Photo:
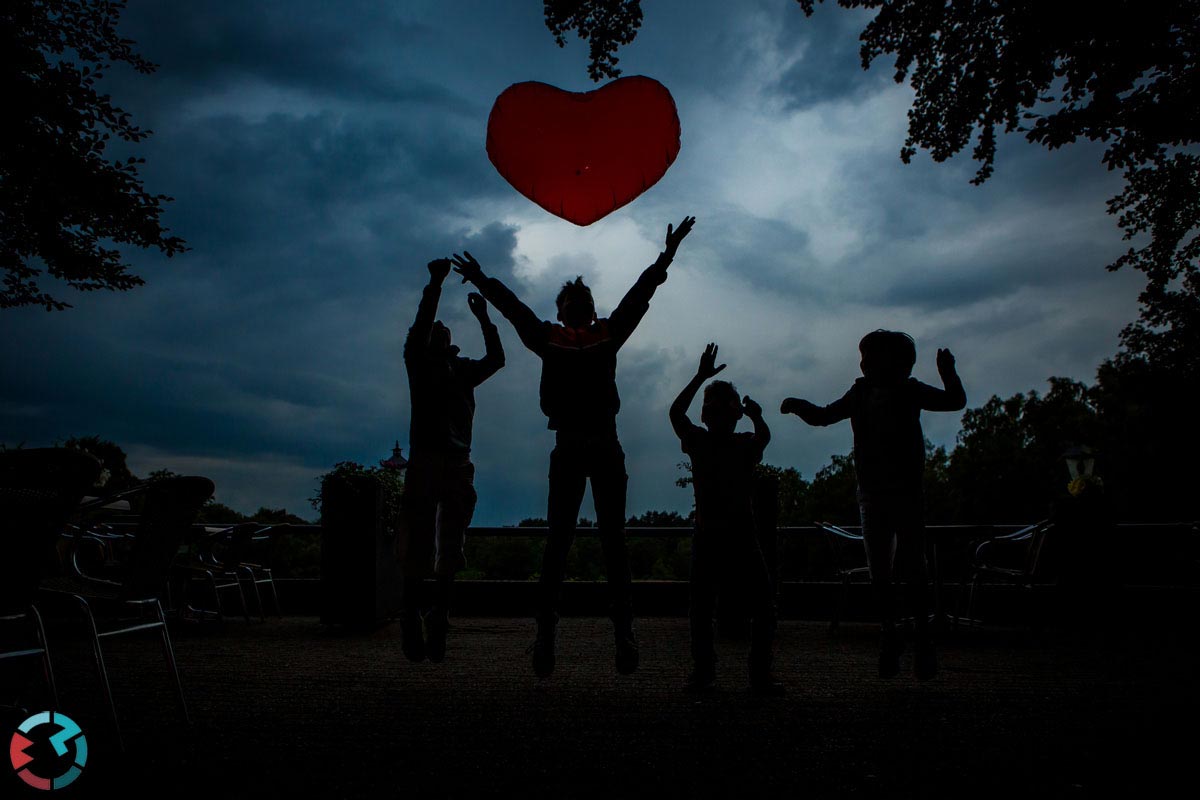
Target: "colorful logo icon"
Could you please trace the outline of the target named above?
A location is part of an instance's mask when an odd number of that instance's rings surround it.
[[[64,714],[46,711],[34,715],[21,722],[10,743],[10,760],[19,777],[30,786],[43,790],[56,790],[70,785],[79,775],[86,764],[88,752],[86,738],[77,724]],[[37,757],[28,751],[40,741],[48,741],[56,756]],[[33,771],[39,768],[57,773],[50,777],[44,777]],[[34,730],[45,725],[53,726],[54,730],[41,730],[34,734]]]

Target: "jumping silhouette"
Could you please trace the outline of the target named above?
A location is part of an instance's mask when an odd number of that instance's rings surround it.
[[[772,649],[776,622],[773,587],[756,534],[753,509],[755,465],[759,464],[771,436],[760,406],[748,396],[741,399],[735,387],[727,381],[713,381],[705,390],[701,416],[705,429],[691,423],[686,413],[701,385],[724,369],[726,365],[715,366],[717,345],[709,343],[702,356],[696,373],[670,407],[670,420],[684,452],[690,456],[696,505],[695,528],[692,544],[689,617],[694,668],[687,685],[692,692],[712,689],[716,675],[713,621],[718,596],[728,597],[728,588],[743,587],[750,592],[752,622],[750,660],[750,687],[757,693],[779,695],[785,688],[771,678]],[[754,433],[736,433],[735,426],[744,413],[753,423]]]
[[[625,457],[617,435],[616,418],[620,404],[615,378],[617,353],[641,320],[657,287],[664,282],[679,245],[695,224],[693,217],[685,217],[677,229],[668,224],[664,250],[652,265],[646,269],[607,319],[598,319],[590,290],[580,277],[564,285],[556,298],[558,324],[541,320],[497,279],[485,276],[479,263],[467,252],[453,257],[455,270],[472,283],[511,322],[525,346],[542,359],[540,403],[549,428],[556,431],[556,444],[550,456],[548,514],[549,534],[543,555],[537,613],[537,637],[530,649],[534,671],[541,678],[552,673],[555,663],[556,608],[587,479],[591,478],[597,525],[605,560],[611,615],[615,630],[616,668],[623,675],[637,670],[639,654],[633,627],[630,572],[624,536],[627,479]]]
[[[948,349],[938,349],[936,364],[945,389],[939,389],[910,377],[917,355],[913,338],[902,332],[876,330],[863,337],[859,345],[862,375],[841,398],[823,408],[798,398],[787,398],[781,405],[781,413],[794,413],[810,425],[825,426],[849,418],[853,427],[855,463],[862,530],[881,628],[879,676],[892,677],[898,674],[903,641],[897,630],[897,612],[893,586],[893,571],[907,578],[909,607],[914,617],[915,648],[914,673],[919,680],[934,677],[938,665],[929,630],[928,578],[923,503],[924,440],[920,422],[920,411],[956,411],[965,408],[966,395],[955,369],[955,359]]]
[[[443,258],[428,263],[430,275],[404,346],[404,360],[409,380],[411,400],[410,457],[404,492],[404,512],[408,522],[402,545],[404,584],[401,621],[404,654],[411,660],[440,662],[444,658],[452,586],[455,574],[465,566],[464,539],[475,508],[474,469],[470,455],[475,400],[474,390],[504,365],[504,354],[496,326],[490,321],[484,297],[471,292],[467,304],[479,322],[487,351],[482,359],[474,360],[459,356],[448,327],[435,319],[443,281],[451,271],[451,260]],[[419,591],[431,560],[438,585],[432,608],[424,618],[423,636]]]

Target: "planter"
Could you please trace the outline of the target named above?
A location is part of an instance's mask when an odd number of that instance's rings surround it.
[[[321,574],[321,621],[326,624],[369,626],[387,621],[399,613],[401,599],[401,574],[395,552],[395,527],[386,516],[383,489],[367,475],[326,480],[322,489]]]

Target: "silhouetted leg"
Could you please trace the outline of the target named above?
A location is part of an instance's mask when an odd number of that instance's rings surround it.
[[[697,674],[710,674],[715,670],[716,654],[714,642],[714,620],[718,588],[718,554],[713,550],[714,540],[707,532],[697,529],[693,536],[691,552],[691,567],[689,587],[689,619],[691,642],[691,652]]]
[[[437,464],[426,458],[414,458],[410,463],[405,483],[404,498],[405,528],[401,531],[400,558],[404,578],[403,597],[403,613],[417,613],[420,606],[420,587],[433,559],[437,518],[437,496],[436,492]]]
[[[899,674],[899,660],[903,647],[903,640],[896,628],[897,617],[893,578],[896,540],[891,508],[884,497],[864,497],[860,491],[859,500],[863,536],[871,578],[876,614],[881,623],[880,651],[878,669],[880,677],[889,678]]]
[[[434,607],[435,613],[447,614],[453,599],[454,575],[438,575],[435,592]]]
[[[897,616],[893,584],[893,567],[896,546],[895,533],[886,505],[879,500],[860,496],[859,502],[863,537],[874,597],[875,613],[885,630],[894,629]]]
[[[914,620],[914,673],[918,679],[925,680],[934,677],[937,671],[937,660],[930,629],[929,612],[929,583],[926,534],[923,522],[922,499],[918,496],[905,498],[907,502],[900,508],[897,533],[898,551],[897,555],[899,572],[905,579],[906,598]]]
[[[552,452],[550,459],[548,513],[548,534],[545,546],[539,588],[538,623],[548,622],[552,625],[557,620],[556,611],[559,594],[565,575],[566,561],[574,538],[578,516],[586,484],[586,477],[579,460],[580,455],[559,444]]]
[[[416,662],[424,660],[426,651],[420,617],[421,585],[433,559],[437,513],[437,501],[434,489],[436,479],[435,464],[425,458],[414,457],[410,463],[404,491],[404,513],[407,519],[398,544],[403,578],[401,620],[402,649],[409,660]]]
[[[434,571],[438,579],[439,595],[444,584],[453,580],[455,574],[466,567],[465,550],[466,532],[470,524],[477,501],[477,495],[473,485],[474,465],[464,457],[460,462],[448,464],[443,474],[443,481],[436,523],[436,555]],[[440,598],[435,601],[435,610],[446,612],[449,608]]]
[[[610,449],[603,453],[592,471],[592,488],[598,527],[605,561],[609,598],[609,611],[615,625],[627,626],[632,622],[631,577],[624,530],[627,490],[627,477],[624,454],[619,444],[613,443]]]
[[[929,574],[927,558],[927,539],[919,504],[914,507],[910,504],[901,513],[897,533],[897,571],[905,584],[905,599],[914,620],[914,629],[918,639],[929,637]]]

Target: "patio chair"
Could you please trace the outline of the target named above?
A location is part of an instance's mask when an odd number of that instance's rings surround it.
[[[185,698],[160,598],[165,589],[170,567],[200,507],[213,495],[214,483],[205,477],[174,476],[145,483],[125,495],[142,495],[142,511],[121,562],[107,578],[100,578],[81,573],[44,580],[41,585],[43,596],[67,598],[79,607],[86,622],[103,691],[119,747],[123,749],[119,723],[101,645],[102,639],[138,631],[157,630],[184,720],[190,724]],[[82,528],[76,535],[77,544],[88,535]]]
[[[1006,582],[1032,591],[1041,562],[1047,538],[1054,525],[1050,520],[1043,520],[1010,533],[992,536],[973,542],[971,546],[971,576],[967,599],[967,607],[964,619],[971,625],[978,623],[975,613],[976,600],[980,586],[985,578]]]
[[[54,564],[56,538],[85,493],[100,474],[101,465],[95,458],[81,451],[64,448],[0,451],[0,545],[4,548],[0,561],[0,628],[6,635],[0,643],[0,668],[5,674],[4,684],[16,691],[25,683],[16,677],[17,667],[34,658],[40,660],[52,711],[58,708],[57,691],[46,633],[41,614],[34,603],[39,580]]]
[[[210,617],[222,622],[226,619],[224,595],[232,595],[243,618],[249,622],[249,612],[242,584],[245,570],[232,555],[241,540],[247,538],[260,527],[257,523],[238,523],[227,527],[205,526],[198,536],[194,530],[189,535],[189,557],[176,563],[172,570],[175,576],[184,583],[184,610],[199,619]],[[194,589],[197,585],[206,587],[216,609],[203,609],[193,605]]]
[[[837,525],[821,521],[814,521],[814,525],[825,534],[835,572],[841,583],[829,628],[830,633],[836,635],[840,629],[840,621],[848,595],[851,582],[858,579],[871,579],[868,565],[854,566],[847,566],[842,552],[847,543],[856,543],[860,552],[864,552],[862,535],[851,532]]]
[[[234,554],[240,567],[244,569],[252,587],[261,618],[265,619],[265,609],[261,592],[259,587],[265,585],[269,591],[275,616],[282,616],[276,585],[273,576],[274,558],[280,536],[290,533],[292,526],[285,525],[260,526],[248,536],[241,539]]]

